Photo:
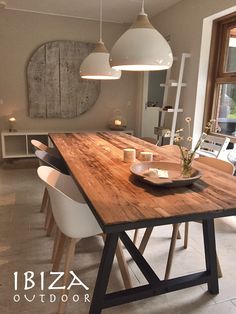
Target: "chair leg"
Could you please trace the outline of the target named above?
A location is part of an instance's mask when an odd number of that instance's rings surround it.
[[[60,241],[62,234],[57,226],[56,227],[56,231],[55,235],[54,240],[53,250],[51,259],[52,263],[55,261],[56,254],[58,250],[60,242]]]
[[[165,275],[165,280],[169,279],[169,277],[172,265],[174,251],[178,234],[180,224],[176,224],[174,225],[173,226],[173,230],[172,237],[170,245],[169,253],[168,258]],[[185,225],[184,244],[184,248],[187,248],[188,244],[189,223],[190,222],[186,222]],[[222,278],[223,277],[221,267],[219,261],[218,255],[216,255],[217,259],[217,268],[218,278]]]
[[[177,239],[181,239],[181,235],[179,230],[178,229]]]
[[[134,233],[133,242],[136,246],[136,244],[139,231],[139,229],[136,229]]]
[[[50,212],[51,207],[50,206],[50,201],[48,197],[45,208],[45,216],[44,229],[47,229],[47,227],[49,223],[51,211]]]
[[[185,225],[184,240],[184,248],[186,249],[188,246],[188,241],[189,227],[189,222],[186,222]]]
[[[168,257],[166,269],[165,274],[165,280],[169,279],[169,277],[172,265],[174,251],[176,243],[177,237],[178,232],[180,224],[174,224],[173,227],[172,236],[170,246]]]
[[[217,263],[217,268],[218,278],[222,278],[223,276],[220,264],[219,259],[217,254],[216,253]]]
[[[148,227],[150,228],[146,228],[144,235],[140,244],[139,249],[140,253],[143,254],[148,242],[150,237],[153,230],[153,227]]]
[[[51,236],[53,229],[55,225],[55,221],[54,218],[51,207],[50,209],[50,217],[48,223],[48,225],[46,227],[46,234],[47,236]],[[49,206],[51,206],[50,204]]]
[[[116,250],[116,255],[117,259],[121,274],[124,283],[125,289],[132,288],[132,285],[130,275],[128,268],[127,262],[126,262],[123,251],[120,240],[119,239]]]
[[[119,240],[117,245],[116,252],[116,256],[120,270],[121,274],[124,283],[125,289],[132,288],[132,285],[130,276],[127,263],[124,256],[123,251],[120,240]],[[104,242],[105,242],[106,236],[106,234],[102,234],[104,233],[98,235],[102,236]]]
[[[68,284],[69,272],[71,269],[71,267],[73,259],[75,252],[75,248],[77,240],[78,239],[67,238],[68,243],[67,246],[65,263],[64,270],[63,282],[63,286],[67,287]],[[66,304],[64,301],[63,303],[60,297],[60,299],[58,313],[59,314],[64,314],[65,310]],[[61,296],[65,294],[69,295],[69,290],[65,289],[61,291]]]
[[[55,255],[52,268],[52,271],[59,271],[59,268],[63,254],[66,240],[66,236],[61,232],[60,231],[60,236],[58,241],[59,241],[57,249],[55,252]]]
[[[46,187],[44,190],[44,192],[42,202],[40,212],[44,212],[46,208],[47,202],[49,197],[48,192]]]

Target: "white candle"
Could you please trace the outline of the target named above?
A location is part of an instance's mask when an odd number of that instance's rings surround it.
[[[115,125],[117,126],[121,126],[122,122],[119,120],[117,118],[114,122]]]
[[[136,153],[135,149],[129,148],[127,148],[123,150],[124,155],[123,156],[123,161],[128,163],[129,162],[135,162],[136,157]]]
[[[140,152],[140,159],[143,161],[153,161],[153,153],[151,152]]]

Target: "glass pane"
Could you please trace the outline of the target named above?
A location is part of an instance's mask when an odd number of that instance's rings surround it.
[[[229,35],[228,52],[228,56],[226,64],[226,72],[236,72],[236,28],[231,28],[233,29],[230,29]]]
[[[150,107],[162,107],[163,103],[164,91],[165,89],[159,85],[165,83],[167,71],[150,71],[149,73],[148,92],[148,97],[147,106]]]
[[[219,133],[231,135],[236,136],[236,84],[221,84],[219,87],[219,93],[217,111],[216,119],[217,121],[216,125]]]

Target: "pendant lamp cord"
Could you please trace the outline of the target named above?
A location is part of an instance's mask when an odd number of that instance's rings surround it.
[[[103,9],[103,5],[102,0],[100,0],[100,37],[99,42],[102,42],[102,22],[103,16],[102,15]]]
[[[144,8],[144,0],[142,0],[142,2],[141,13],[145,14],[143,13],[145,13]]]

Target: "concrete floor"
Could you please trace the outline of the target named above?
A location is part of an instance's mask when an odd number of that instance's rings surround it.
[[[0,170],[0,314],[48,314],[57,312],[57,302],[50,302],[49,294],[59,295],[58,291],[47,289],[53,278],[49,274],[52,265],[50,261],[53,239],[45,236],[45,232],[43,228],[44,214],[39,212],[43,190],[43,186],[37,177],[34,162],[3,165]],[[219,218],[216,222],[216,233],[218,253],[223,273],[223,278],[219,280],[220,292],[217,296],[210,295],[206,290],[206,285],[199,286],[151,298],[137,302],[103,311],[103,313],[148,314],[178,314],[182,313],[217,314],[231,314],[236,313],[236,226],[235,218],[223,220]],[[85,291],[83,287],[74,287],[70,292],[66,313],[71,314],[86,314],[89,310],[89,303],[84,303],[83,297],[86,292],[91,298],[100,260],[103,244],[99,236],[82,240],[78,246],[74,262],[73,269],[79,278],[88,286],[89,290]],[[204,269],[203,243],[202,241],[201,224],[191,223],[189,245],[188,249],[183,249],[183,240],[178,240],[171,276],[186,274]],[[160,278],[163,278],[171,234],[171,225],[170,226],[156,227],[144,255],[156,271]],[[109,291],[114,291],[122,288],[122,280],[115,260],[109,284]],[[134,286],[145,283],[145,279],[125,251]],[[33,271],[35,275],[34,280],[36,284],[34,288],[24,291],[24,273],[28,271]],[[40,291],[40,272],[45,272],[45,290]],[[18,290],[14,291],[14,272],[18,272]],[[81,300],[75,303],[72,297],[79,294]],[[20,294],[21,301],[14,302],[13,297]],[[24,294],[29,300],[24,299]]]

